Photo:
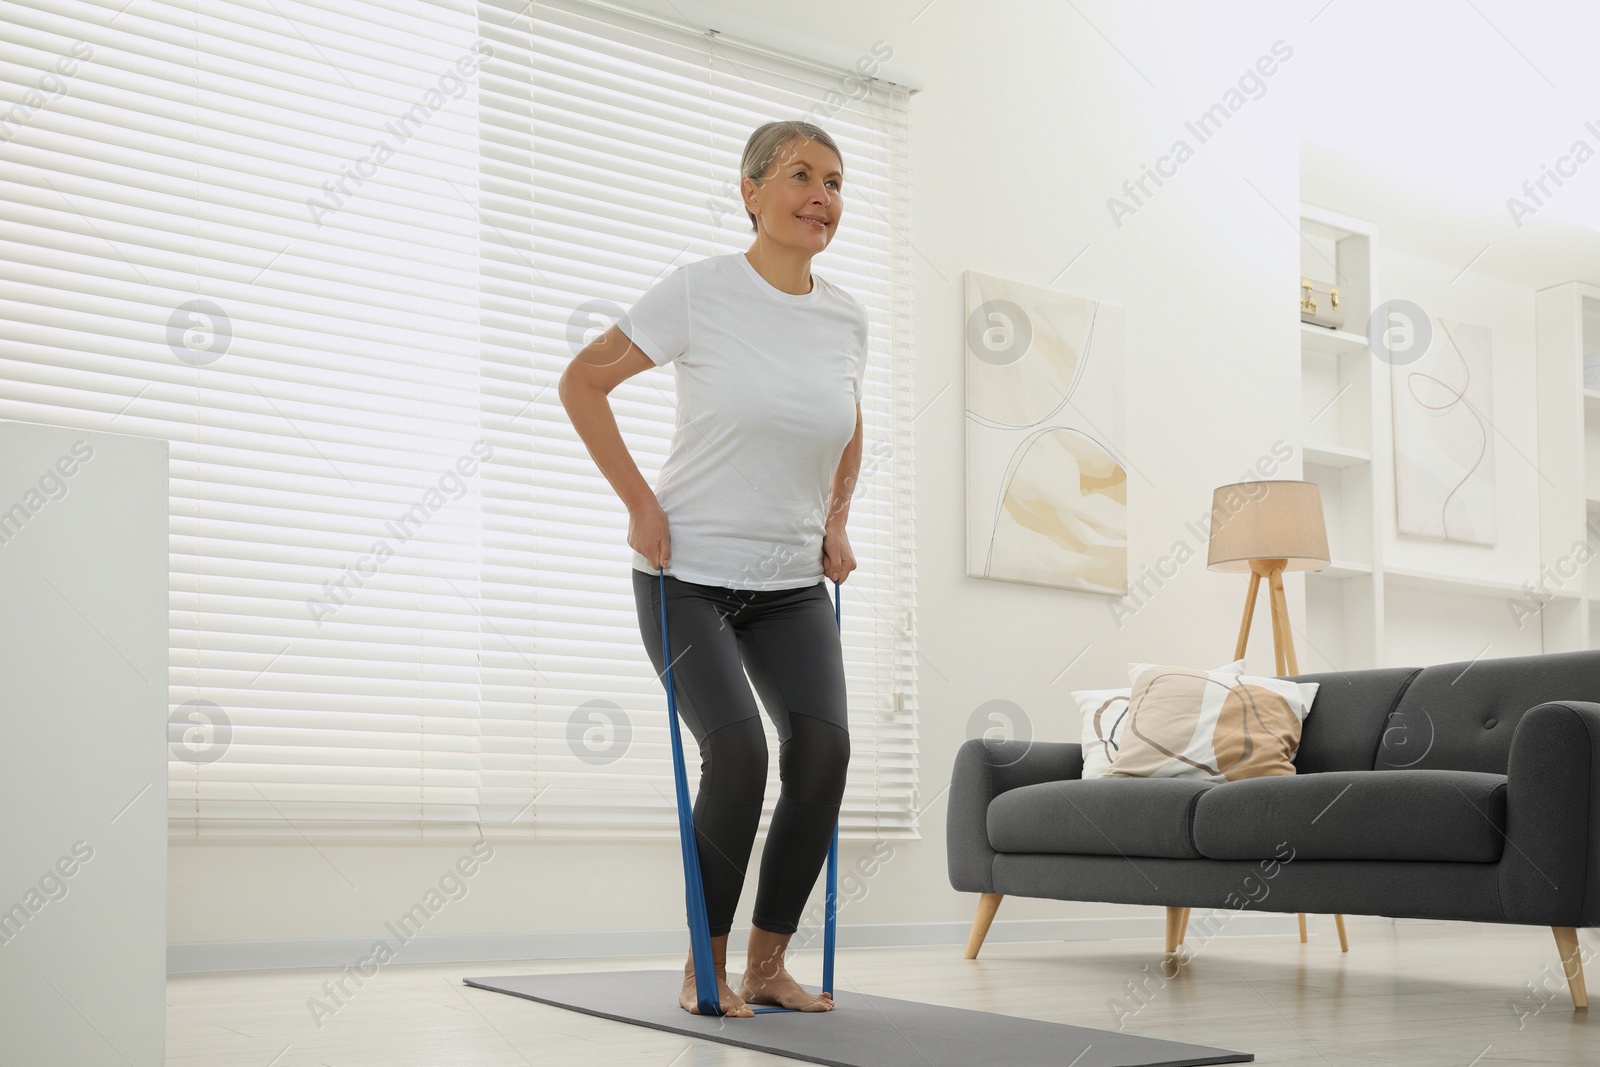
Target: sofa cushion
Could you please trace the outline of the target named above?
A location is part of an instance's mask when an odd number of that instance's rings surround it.
[[[987,828],[991,847],[1000,852],[1074,854],[1179,858],[1202,858],[1193,843],[1190,831],[1195,801],[1214,785],[1207,782],[1185,779],[1102,779],[1047,782],[1012,789],[994,798],[987,807]]]
[[[1506,826],[1506,776],[1446,769],[1336,772],[1245,780],[1218,785],[1197,798],[1193,828],[1194,845],[1207,858],[1223,860],[1259,860],[1279,855],[1284,842],[1293,848],[1293,859],[1494,862],[1501,858]]]
[[[1290,680],[1321,683],[1312,707],[1303,724],[1301,745],[1294,761],[1299,774],[1373,769],[1387,721],[1421,668],[1386,668],[1296,675]]]
[[[1506,774],[1513,735],[1521,717],[1532,708],[1548,702],[1569,700],[1600,701],[1600,658],[1593,650],[1445,663],[1424,668],[1406,690],[1383,728],[1373,767],[1387,773],[1394,769],[1451,769]]]

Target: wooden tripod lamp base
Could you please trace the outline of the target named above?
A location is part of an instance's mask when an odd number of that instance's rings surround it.
[[[1275,674],[1280,676],[1299,673],[1284,591],[1282,575],[1288,561],[1283,558],[1249,560],[1251,574],[1234,659],[1242,659],[1245,654],[1261,582],[1264,577],[1268,582],[1275,659]]]

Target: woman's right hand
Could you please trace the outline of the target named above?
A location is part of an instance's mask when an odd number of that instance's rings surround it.
[[[628,544],[654,567],[663,569],[670,564],[670,541],[667,516],[657,500],[653,498],[647,503],[629,510],[629,521]]]

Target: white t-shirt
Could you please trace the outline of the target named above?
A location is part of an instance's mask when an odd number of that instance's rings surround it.
[[[771,286],[741,252],[713,256],[678,268],[641,296],[616,325],[659,366],[673,362],[677,389],[677,421],[655,493],[667,516],[670,550],[666,573],[686,582],[749,590],[796,588],[822,580],[822,544],[831,480],[854,433],[867,357],[868,315],[856,298],[813,272],[811,292],[794,296]],[[656,567],[635,550],[633,568],[655,575]]]

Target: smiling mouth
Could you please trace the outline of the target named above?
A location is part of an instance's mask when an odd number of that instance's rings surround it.
[[[802,223],[818,229],[826,229],[826,223],[820,220],[811,217],[797,216]]]

